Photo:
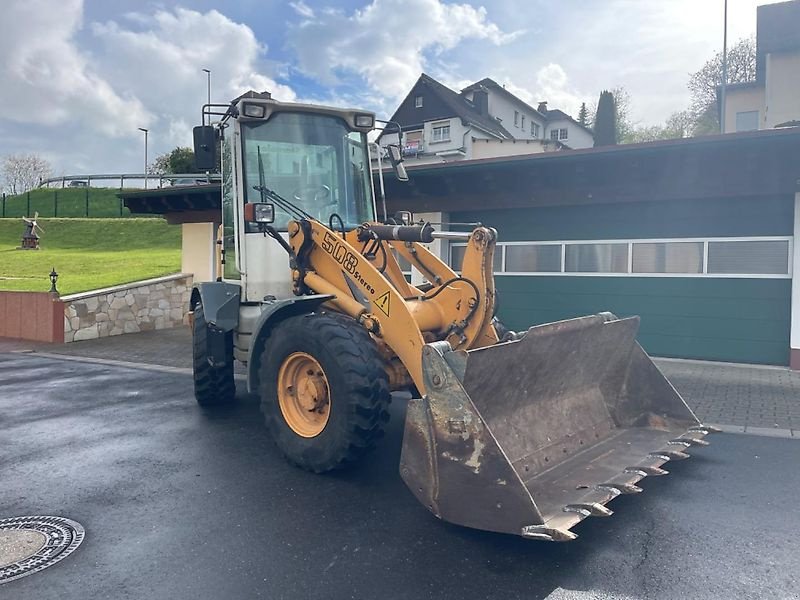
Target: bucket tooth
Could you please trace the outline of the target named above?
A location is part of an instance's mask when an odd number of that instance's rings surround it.
[[[566,505],[563,510],[566,512],[572,512],[580,514],[585,517],[591,516],[598,517],[607,517],[612,515],[613,511],[601,504],[596,502],[591,503],[578,503]]]
[[[602,483],[595,486],[595,487],[603,491],[608,491],[612,490],[616,491],[615,496],[621,494],[631,494],[643,492],[642,488],[630,483]]]
[[[693,432],[698,432],[707,434],[710,433],[720,433],[723,431],[719,428],[714,426],[702,424],[700,425],[693,426],[688,429],[688,431]]]
[[[558,542],[571,541],[577,538],[577,535],[568,530],[551,528],[544,525],[530,525],[522,528],[521,535],[526,538],[544,541],[554,541]]]
[[[689,454],[680,451],[674,450],[665,450],[657,453],[666,456],[670,460],[682,460],[690,458]]]
[[[676,442],[677,441],[685,442],[689,444],[689,446],[710,446],[709,442],[704,440],[692,437],[687,437],[677,438]]]
[[[670,472],[659,467],[651,466],[638,466],[636,467],[629,467],[625,469],[625,473],[632,473],[639,474],[644,477],[645,476],[660,476],[665,475]]]
[[[648,455],[650,459],[651,458],[664,461],[665,462],[667,462],[671,460],[670,456],[663,452],[654,452],[656,453],[651,453]]]
[[[685,439],[674,439],[667,442],[668,445],[675,446],[681,446],[684,448],[688,448],[692,446],[691,442]]]

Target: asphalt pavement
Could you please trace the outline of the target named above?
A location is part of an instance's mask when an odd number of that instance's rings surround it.
[[[786,368],[701,361],[655,358],[655,362],[682,395],[702,422],[722,427],[729,431],[786,437],[800,438],[800,373]],[[191,369],[191,334],[188,326],[176,328],[107,337],[93,340],[57,345],[49,345],[0,339],[0,352],[18,351],[28,349],[41,353],[69,356],[79,359],[91,358],[129,363],[151,364],[186,370]],[[244,373],[244,367],[237,362],[236,366],[238,373]]]
[[[74,554],[52,568],[0,586],[2,599],[185,598],[320,598],[545,599],[800,598],[800,510],[798,506],[800,444],[795,440],[731,434],[712,435],[710,447],[694,450],[692,459],[669,465],[670,476],[643,480],[644,493],[613,500],[613,517],[588,519],[576,527],[577,541],[558,544],[469,530],[438,521],[408,493],[397,472],[404,411],[403,401],[394,401],[388,432],[376,451],[356,469],[329,475],[311,475],[286,464],[264,431],[256,399],[241,392],[233,407],[204,412],[193,401],[191,376],[181,373],[89,363],[24,354],[0,354],[0,518],[37,514],[66,516],[84,525],[86,540]]]

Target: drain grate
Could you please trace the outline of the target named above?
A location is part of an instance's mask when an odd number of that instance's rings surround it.
[[[0,520],[0,585],[42,570],[56,563],[75,551],[84,539],[85,532],[81,525],[69,519],[51,516],[26,516]]]

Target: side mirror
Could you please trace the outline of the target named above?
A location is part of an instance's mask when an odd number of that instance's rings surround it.
[[[399,181],[408,181],[409,179],[404,165],[402,164],[403,160],[399,145],[391,144],[386,147],[387,149],[388,156],[394,172]]]
[[[213,126],[198,126],[193,128],[194,153],[195,159],[195,166],[198,171],[213,171],[216,167],[216,146],[217,138],[216,131]]]
[[[249,223],[253,223],[263,225],[274,223],[274,205],[270,203],[246,203],[244,206],[244,220]]]

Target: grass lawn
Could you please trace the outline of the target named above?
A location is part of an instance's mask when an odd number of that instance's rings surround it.
[[[5,196],[4,216],[0,205],[0,216],[11,217],[31,216],[37,211],[41,217],[84,217],[101,218],[130,216],[130,211],[126,208],[121,206],[121,201],[116,195],[119,190],[112,188],[104,188],[89,187],[85,188],[41,188],[25,193],[14,196]],[[28,194],[30,198],[30,210],[28,210]],[[88,195],[88,216],[87,213],[87,193]]]
[[[0,219],[0,290],[45,291],[50,290],[49,273],[54,266],[59,275],[57,290],[63,295],[179,272],[181,261],[181,228],[156,218],[98,219],[39,219],[39,225],[45,230],[41,235],[41,250],[16,250],[25,229],[22,219]]]

